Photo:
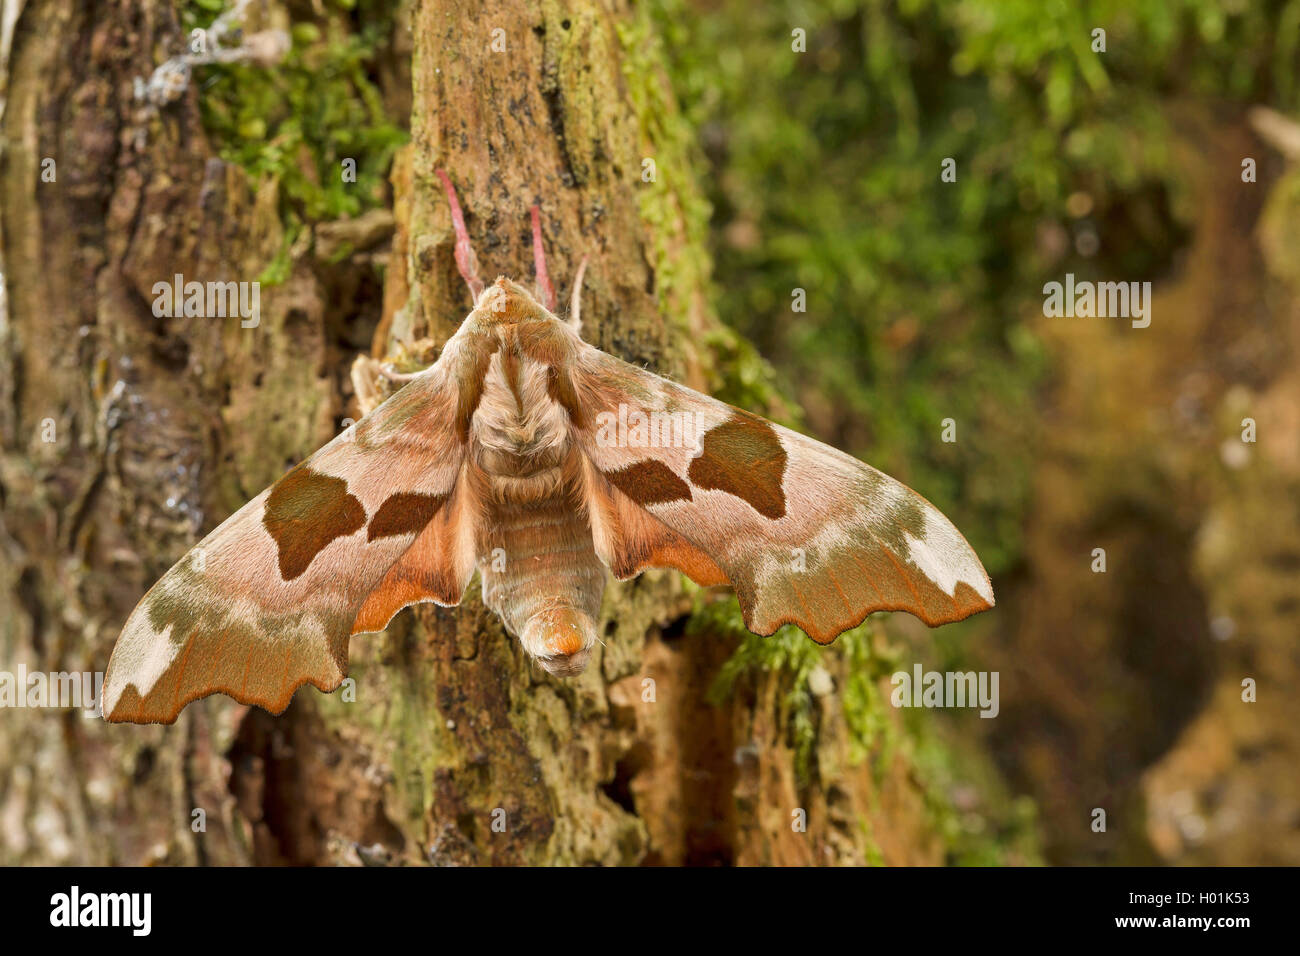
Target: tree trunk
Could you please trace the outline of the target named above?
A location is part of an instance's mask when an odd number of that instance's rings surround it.
[[[255,180],[216,157],[199,120],[200,83],[157,110],[133,99],[133,83],[185,43],[171,5],[153,0],[28,0],[16,24],[3,118],[0,321],[0,625],[8,670],[101,672],[125,617],[155,579],[208,530],[359,413],[347,373],[358,350],[400,362],[427,361],[470,309],[454,266],[449,211],[433,170],[444,167],[458,188],[483,274],[532,282],[528,206],[540,205],[550,271],[564,303],[580,257],[591,254],[583,299],[584,336],[602,349],[708,390],[752,360],[709,310],[706,215],[693,182],[691,135],[675,110],[646,15],[621,0],[412,2],[412,144],[393,167],[392,244],[382,296],[365,286],[374,236],[342,263],[330,253],[357,223],[315,223],[291,249],[287,279],[263,290],[260,326],[249,330],[233,319],[155,318],[153,285],[178,273],[201,280],[254,280],[286,245],[275,178]],[[652,573],[608,589],[602,645],[580,679],[556,680],[532,665],[471,587],[460,609],[416,608],[350,648],[355,695],[303,689],[280,718],[217,696],[190,704],[173,727],[107,725],[76,710],[14,709],[0,719],[0,863],[423,863],[938,862],[945,849],[909,757],[878,733],[864,764],[844,709],[850,659],[826,652],[815,683],[777,668],[745,670],[724,699],[707,695],[739,638],[708,624],[681,636],[696,598],[675,574]],[[811,776],[791,735],[795,693],[816,737]],[[362,404],[375,386],[365,359],[355,369]],[[56,181],[41,181],[44,158],[55,159]]]

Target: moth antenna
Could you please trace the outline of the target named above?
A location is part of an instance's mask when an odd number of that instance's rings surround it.
[[[455,237],[455,259],[459,272],[469,288],[472,299],[476,303],[484,288],[484,284],[477,274],[477,258],[471,245],[462,210],[452,183],[446,171],[439,168],[434,171],[444,185],[451,212]]]
[[[576,272],[571,297],[569,325],[576,332],[580,332],[581,328],[580,310],[581,306],[581,293],[583,280],[590,255],[584,255]]]
[[[533,249],[537,286],[539,294],[546,308],[553,313],[557,307],[557,298],[547,270],[541,228],[539,207],[535,204],[530,207]]]

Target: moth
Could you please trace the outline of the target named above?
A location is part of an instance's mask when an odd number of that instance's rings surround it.
[[[435,362],[347,431],[324,446],[221,524],[158,581],[129,616],[109,661],[100,705],[107,720],[172,723],[188,701],[219,692],[279,714],[304,683],[331,692],[345,679],[350,636],[382,631],[398,611],[419,601],[456,606],[477,568],[485,602],[542,668],[561,678],[582,673],[593,651],[607,572],[625,580],[648,568],[675,568],[702,586],[728,585],[735,590],[747,628],[763,636],[790,622],[824,645],[877,610],[906,610],[934,627],[994,606],[991,583],[977,555],[951,523],[916,492],[845,453],[611,356],[580,338],[580,266],[568,321],[560,320],[546,267],[537,208],[531,209],[537,294],[504,277],[482,283],[456,194],[444,170],[436,170],[446,190],[455,234],[455,259],[475,305]]]

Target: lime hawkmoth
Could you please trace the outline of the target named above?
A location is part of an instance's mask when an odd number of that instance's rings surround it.
[[[329,692],[343,682],[351,635],[382,630],[400,609],[420,601],[456,606],[477,568],[485,601],[544,670],[561,677],[581,673],[592,654],[607,572],[623,580],[650,568],[676,568],[702,586],[728,585],[736,591],[747,628],[763,636],[790,622],[824,644],[877,610],[908,610],[933,627],[992,607],[992,586],[976,554],[947,518],[914,491],[845,453],[618,359],[585,342],[580,335],[579,274],[568,321],[558,318],[534,207],[533,236],[538,283],[533,293],[507,278],[482,283],[455,191],[440,169],[451,209],[457,262],[475,304],[433,365],[230,517],[157,582],[128,618],[107,668],[101,710],[110,721],[172,722],[187,702],[217,691],[279,713],[303,683]]]

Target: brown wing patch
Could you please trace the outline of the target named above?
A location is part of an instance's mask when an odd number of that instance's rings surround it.
[[[413,493],[397,493],[386,499],[371,519],[367,532],[367,541],[373,541],[380,538],[420,532],[437,513],[447,499],[448,495],[440,495]]]
[[[741,604],[747,626],[752,632],[761,636],[769,636],[784,624],[794,624],[820,645],[831,644],[842,633],[862,623],[869,614],[879,611],[905,611],[914,615],[931,628],[963,620],[975,614],[994,607],[964,581],[958,583],[953,596],[940,592],[952,606],[952,611],[938,612],[905,600],[880,601],[862,605],[856,610],[837,611],[824,603],[824,595],[819,594],[817,602],[810,606],[805,605],[803,614],[785,613],[774,619],[760,624],[752,620],[752,601],[748,604],[742,599]]]
[[[313,471],[304,465],[300,465],[275,484],[266,502],[263,523],[277,545],[280,572],[285,580],[292,580],[305,572],[317,554],[336,538],[349,536],[365,525],[367,515],[359,500],[348,492],[346,480]]]
[[[625,494],[642,506],[681,500],[690,500],[692,496],[688,485],[659,460],[645,459],[620,469],[604,473],[607,478]]]
[[[730,419],[708,431],[703,437],[701,454],[691,462],[688,475],[692,483],[702,489],[719,490],[744,500],[763,516],[775,520],[786,515],[786,501],[782,485],[788,456],[772,425],[764,419],[737,410]]]

